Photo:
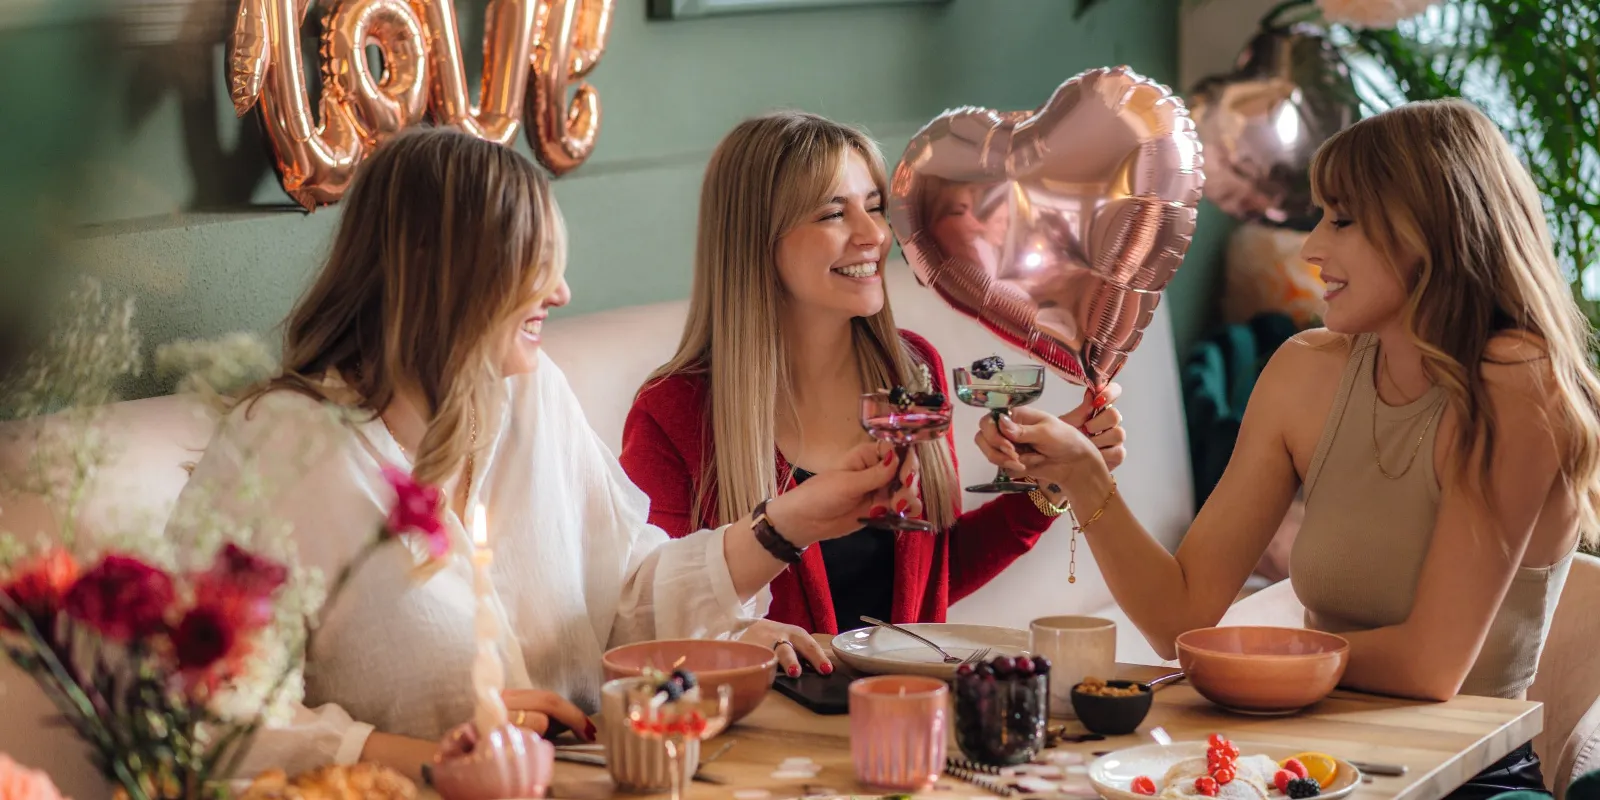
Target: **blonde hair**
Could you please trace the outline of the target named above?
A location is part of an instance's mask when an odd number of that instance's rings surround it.
[[[785,296],[775,261],[779,240],[826,201],[852,150],[866,160],[877,188],[887,196],[887,174],[877,144],[857,130],[808,113],[785,111],[750,119],[737,126],[719,144],[711,158],[702,186],[694,276],[687,324],[675,356],[652,374],[645,387],[665,376],[681,373],[705,373],[709,388],[705,429],[710,431],[714,458],[707,461],[693,503],[693,519],[703,519],[712,485],[716,486],[716,522],[740,519],[789,480],[775,471],[777,403],[793,403],[792,380],[779,323]],[[919,365],[900,338],[887,298],[880,313],[852,320],[852,342],[863,385],[870,389],[921,383]],[[942,530],[955,520],[955,468],[944,441],[917,444],[923,502],[928,520]]]
[[[1593,334],[1558,266],[1538,192],[1501,132],[1483,112],[1464,100],[1413,102],[1358,122],[1325,141],[1312,162],[1311,183],[1316,202],[1356,221],[1375,247],[1395,266],[1416,262],[1403,322],[1421,353],[1428,376],[1442,387],[1459,421],[1456,444],[1458,476],[1483,496],[1495,452],[1496,430],[1481,369],[1491,337],[1509,330],[1541,340],[1553,387],[1550,420],[1561,453],[1560,474],[1577,502],[1580,528],[1591,543],[1600,538],[1600,387],[1588,354]],[[1470,467],[1476,453],[1477,475]]]
[[[406,385],[420,391],[428,426],[414,458],[413,474],[419,481],[439,485],[460,469],[471,448],[472,415],[481,416],[487,392],[497,380],[502,333],[529,299],[549,293],[559,286],[565,263],[565,232],[547,180],[529,160],[510,149],[450,128],[423,128],[401,134],[378,149],[364,162],[342,204],[342,217],[330,254],[320,273],[286,320],[281,374],[245,397],[284,387],[329,400],[324,374],[336,369],[363,409],[380,414]]]

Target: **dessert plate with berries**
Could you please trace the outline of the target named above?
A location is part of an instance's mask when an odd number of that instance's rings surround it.
[[[1352,793],[1361,781],[1361,772],[1349,762],[1324,754],[1283,746],[1232,741],[1214,733],[1207,740],[1145,745],[1111,752],[1089,764],[1089,778],[1101,795],[1109,800],[1142,800],[1146,798],[1221,798],[1225,800],[1336,800]]]
[[[868,627],[839,633],[832,641],[832,648],[838,658],[859,672],[870,674],[907,674],[952,679],[959,663],[945,663],[938,652],[913,638],[886,628]],[[950,623],[917,623],[898,626],[933,642],[959,661],[987,648],[989,658],[1001,656],[1015,657],[1029,655],[1030,637],[1027,631],[1000,627]]]

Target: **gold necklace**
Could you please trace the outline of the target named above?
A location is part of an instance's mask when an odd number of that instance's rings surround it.
[[[1445,406],[1444,401],[1439,403],[1423,426],[1409,459],[1398,474],[1390,474],[1382,463],[1377,431],[1378,384],[1375,379],[1373,389],[1372,412],[1372,439],[1374,459],[1381,474],[1387,479],[1397,480],[1407,474],[1417,458],[1428,431]],[[1387,375],[1386,362],[1382,361],[1383,356],[1380,350],[1380,370]]]
[[[469,448],[464,469],[464,479],[466,494],[470,499],[474,470],[474,454]],[[411,455],[407,449],[401,442],[387,419],[380,414],[379,418],[403,455],[410,459]],[[477,430],[475,409],[469,411],[469,447],[475,448]]]

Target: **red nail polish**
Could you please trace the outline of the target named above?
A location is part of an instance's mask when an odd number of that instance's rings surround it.
[[[801,668],[797,667],[790,667],[788,672],[791,677],[799,677],[801,673]]]
[[[597,730],[592,721],[586,722],[586,738],[590,741],[597,739]]]
[[[885,466],[891,465],[893,463],[895,454],[891,451],[887,453],[882,463]]]
[[[887,513],[888,509],[886,506],[880,505],[875,505],[869,510],[868,515],[870,517],[876,517]]]
[[[824,663],[819,669],[820,673],[824,675],[831,675],[834,670],[833,666],[829,663]]]
[[[904,513],[909,504],[907,500],[902,499],[897,501],[896,500],[895,508],[896,512]]]
[[[1103,407],[1108,403],[1107,395],[1101,394],[1096,396],[1093,402],[1093,406],[1095,409],[1099,409]]]

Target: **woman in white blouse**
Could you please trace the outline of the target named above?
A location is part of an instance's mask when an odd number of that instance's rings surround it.
[[[484,505],[494,553],[492,580],[509,629],[501,644],[507,667],[506,703],[517,723],[540,731],[561,726],[592,740],[594,730],[581,709],[597,708],[601,653],[611,646],[647,639],[736,636],[776,647],[786,664],[800,654],[831,671],[814,642],[798,629],[766,621],[767,585],[801,549],[855,530],[872,505],[917,500],[910,488],[888,497],[893,457],[864,445],[849,465],[768,502],[760,524],[751,517],[674,541],[646,522],[648,504],[589,426],[563,374],[539,350],[540,326],[549,309],[567,303],[563,225],[546,180],[526,157],[451,129],[426,129],[402,135],[372,154],[344,199],[340,227],[327,263],[286,323],[282,374],[242,399],[198,464],[173,516],[175,526],[199,505],[250,494],[237,490],[258,483],[271,488],[264,505],[291,524],[301,562],[333,578],[380,526],[394,497],[380,473],[385,463],[408,467],[417,480],[442,487],[452,552],[419,578],[420,554],[399,546],[382,548],[324,613],[305,667],[306,695],[292,723],[262,731],[243,771],[278,765],[293,772],[328,763],[379,762],[416,777],[446,729],[471,718],[474,596],[466,509]],[[344,424],[312,425],[324,401],[360,412]]]

